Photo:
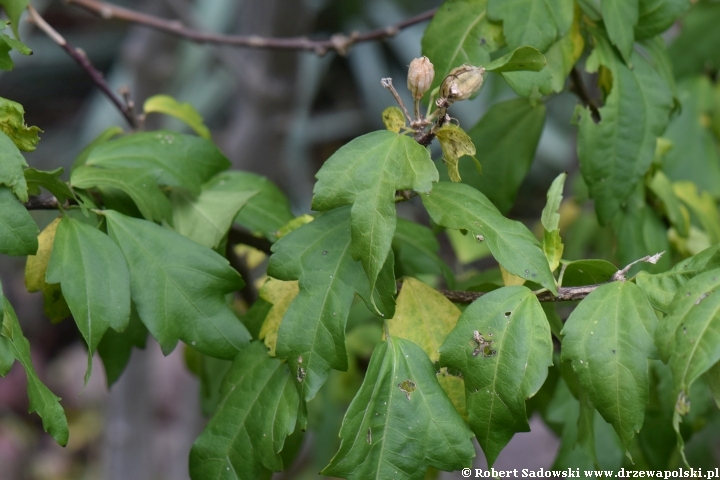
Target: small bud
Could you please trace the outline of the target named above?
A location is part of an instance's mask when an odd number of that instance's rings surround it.
[[[434,67],[427,57],[423,56],[423,57],[414,59],[410,64],[408,73],[407,84],[409,90],[413,96],[413,99],[420,100],[430,87],[434,78]]]
[[[467,99],[480,89],[483,83],[485,70],[483,67],[476,67],[469,65],[464,65],[459,67],[454,68],[442,82],[440,92],[441,96],[449,100],[451,102],[458,101]]]

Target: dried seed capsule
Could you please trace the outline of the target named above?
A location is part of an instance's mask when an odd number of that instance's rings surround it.
[[[480,89],[483,83],[485,70],[483,67],[476,67],[469,65],[464,65],[459,67],[454,68],[442,82],[440,92],[441,96],[447,99],[451,102],[463,100],[467,99]]]
[[[423,56],[423,57],[414,59],[410,64],[408,73],[407,84],[409,90],[413,96],[413,99],[420,100],[430,87],[434,78],[434,66],[427,57]]]

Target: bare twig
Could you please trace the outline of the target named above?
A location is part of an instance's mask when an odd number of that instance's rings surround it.
[[[408,121],[411,125],[413,123],[413,119],[410,115],[403,101],[394,87],[391,77],[381,79],[381,85],[388,90],[389,90],[402,110]]]
[[[125,118],[133,129],[137,128],[137,120],[132,113],[132,107],[113,91],[102,75],[92,64],[84,51],[73,46],[42,18],[39,14],[32,6],[28,6],[28,10],[30,14],[30,20],[52,40],[67,52],[70,57],[84,69],[93,82],[116,107]]]
[[[323,55],[332,50],[344,56],[354,44],[364,42],[381,40],[395,36],[403,29],[430,19],[435,14],[436,9],[430,10],[409,18],[399,23],[363,33],[354,32],[349,35],[340,33],[332,35],[329,39],[312,40],[306,37],[270,38],[251,35],[227,35],[203,32],[186,27],[183,23],[142,13],[97,0],[65,0],[69,4],[73,4],[83,8],[105,19],[114,19],[138,24],[174,35],[198,43],[212,43],[240,47],[312,51],[319,55]]]
[[[626,281],[625,275],[630,269],[634,265],[640,262],[644,262],[656,264],[665,252],[661,252],[656,254],[646,256],[629,264],[615,273],[608,282],[583,286],[565,287],[558,288],[558,294],[554,295],[546,289],[536,292],[536,296],[540,302],[553,302],[576,301],[584,299],[593,291],[599,287],[608,283],[620,281]],[[439,290],[440,293],[450,300],[457,303],[471,303],[486,294],[485,292]],[[564,267],[561,274],[564,274]]]
[[[49,197],[37,197],[33,196],[29,198],[28,202],[24,203],[24,207],[28,210],[56,210],[60,208],[59,202],[57,198],[53,196]],[[62,207],[66,209],[69,207],[69,203],[68,202]]]
[[[573,68],[570,73],[571,80],[569,89],[577,95],[581,99],[584,104],[590,108],[591,114],[595,122],[599,122],[601,118],[599,112],[599,108],[595,100],[590,95],[583,81],[581,73],[577,68]]]

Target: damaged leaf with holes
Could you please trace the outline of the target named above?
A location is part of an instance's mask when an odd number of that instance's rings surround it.
[[[449,471],[470,467],[475,454],[471,439],[473,435],[442,389],[436,377],[435,369],[424,351],[411,341],[392,336],[375,347],[363,384],[348,408],[340,432],[342,442],[339,450],[322,473],[326,475],[356,480],[393,478],[398,479],[423,479],[429,466]]]

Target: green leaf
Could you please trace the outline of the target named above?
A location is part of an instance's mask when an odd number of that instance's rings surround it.
[[[189,126],[201,137],[207,139],[211,139],[210,131],[204,124],[202,117],[196,109],[189,103],[181,103],[172,97],[165,95],[156,95],[147,99],[143,106],[143,110],[146,115],[150,113],[161,113],[171,116],[180,120]]]
[[[639,0],[639,14],[638,21],[634,29],[635,39],[644,39],[654,37],[666,31],[690,6],[690,0]]]
[[[257,338],[264,341],[265,346],[269,349],[268,355],[272,356],[276,356],[275,350],[276,348],[278,331],[283,317],[289,306],[299,292],[298,281],[282,281],[270,278],[268,280],[259,291],[259,297],[272,305],[265,318]]]
[[[689,219],[686,212],[683,212],[683,208],[679,199],[673,190],[673,186],[667,176],[661,171],[656,171],[651,180],[647,182],[647,186],[661,201],[668,219],[680,236],[687,237],[689,233]]]
[[[451,471],[470,466],[475,453],[471,442],[472,434],[443,391],[437,379],[435,369],[421,348],[406,339],[391,337],[378,345],[373,353],[363,384],[347,410],[340,432],[342,442],[339,450],[326,468],[321,472],[325,475],[353,479],[423,479],[429,466]]]
[[[494,104],[478,123],[468,131],[473,144],[481,146],[479,158],[483,166],[482,176],[474,166],[467,162],[460,165],[460,173],[465,183],[473,186],[485,194],[503,213],[507,213],[513,205],[520,186],[530,168],[545,123],[546,109],[544,104],[538,103],[534,105],[527,99],[519,98]]]
[[[184,341],[203,353],[219,358],[232,359],[239,349],[250,340],[250,335],[225,301],[225,294],[238,290],[245,284],[238,273],[233,270],[225,259],[210,249],[203,247],[181,235],[147,221],[128,217],[113,211],[105,211],[109,236],[120,246],[129,267],[132,300],[136,306],[141,319],[166,354],[173,350],[178,340]]]
[[[393,240],[392,245],[395,256],[395,271],[398,278],[405,276],[413,276],[424,273],[440,275],[444,277],[446,284],[451,287],[455,284],[452,270],[438,255],[440,247],[439,243],[432,231],[427,227],[398,217],[397,226]]]
[[[705,373],[705,379],[712,393],[715,400],[717,406],[720,408],[720,362],[718,362]]]
[[[463,374],[470,425],[480,444],[490,466],[515,433],[530,430],[526,414],[525,401],[539,391],[547,376],[548,368],[553,364],[551,331],[541,306],[534,294],[524,286],[513,286],[500,288],[481,297],[470,305],[464,312],[440,349],[440,365],[460,370]]]
[[[430,90],[439,86],[442,81],[452,68],[467,64],[478,66],[490,64],[490,53],[498,49],[503,43],[501,26],[490,22],[487,17],[486,6],[488,0],[448,0],[442,4],[425,31],[422,41],[422,53],[430,59],[434,66],[436,74]]]
[[[38,235],[38,242],[39,246],[35,255],[28,255],[25,270],[25,286],[29,293],[41,291],[43,295],[45,315],[50,319],[52,323],[58,323],[71,315],[69,308],[62,294],[60,284],[47,284],[45,276],[53,247],[57,226],[62,218],[56,218]]]
[[[588,72],[596,72],[601,65],[607,68],[612,74],[612,85],[600,113],[601,121],[596,125],[588,108],[579,108],[580,115],[578,141],[578,153],[582,175],[594,200],[597,214],[601,223],[607,223],[617,214],[647,170],[654,157],[657,136],[665,130],[672,107],[672,95],[669,88],[660,76],[645,59],[635,52],[631,58],[633,69],[628,68],[617,55],[602,34],[595,35],[596,47],[586,63]]]
[[[403,113],[399,108],[394,106],[390,106],[385,109],[382,113],[382,119],[383,123],[387,130],[396,133],[400,133],[401,129],[406,126],[406,121],[405,117]]]
[[[500,213],[483,194],[471,187],[463,184],[441,182],[435,185],[431,194],[421,194],[423,203],[434,222],[448,228],[469,230],[473,236],[481,235],[495,258],[508,272],[539,284],[553,292],[557,292],[553,275],[549,269],[547,260],[541,249],[538,241],[522,223],[504,218]]]
[[[584,50],[585,43],[580,26],[580,16],[576,15],[568,33],[551,45],[549,49],[545,52],[545,56],[547,63],[546,69],[550,75],[551,79],[550,87],[553,92],[559,92],[563,91],[567,77],[574,66],[580,58]]]
[[[707,191],[699,192],[697,187],[693,182],[684,181],[673,183],[673,191],[678,198],[685,204],[696,217],[700,224],[708,235],[712,244],[720,243],[720,220],[717,206],[712,196]]]
[[[431,362],[436,362],[439,358],[439,348],[456,323],[461,313],[459,309],[439,292],[418,280],[408,277],[403,280],[403,284],[397,299],[397,303],[394,317],[388,323],[388,328],[391,336],[404,338],[411,341],[422,348],[429,357]]]
[[[239,352],[224,379],[221,388],[222,399],[208,425],[194,443],[190,453],[190,477],[194,480],[202,480],[212,478],[231,480],[269,478],[269,471],[280,471],[284,467],[279,453],[283,448],[286,437],[295,430],[300,400],[288,369],[284,363],[267,355],[267,351],[261,343],[254,342]]]
[[[555,271],[560,264],[562,257],[564,246],[561,239],[559,229],[560,216],[559,211],[564,184],[567,174],[562,172],[552,183],[547,194],[547,202],[542,212],[541,222],[544,228],[544,233],[542,245],[543,250],[548,260],[551,271]]]
[[[446,164],[449,178],[454,182],[461,182],[460,174],[458,169],[460,157],[466,155],[473,156],[476,154],[476,150],[470,137],[458,126],[449,122],[437,130],[436,136],[443,152],[443,162]]]
[[[119,190],[127,194],[133,201],[145,219],[159,222],[163,220],[169,220],[172,216],[172,207],[170,202],[157,185],[156,174],[149,169],[131,168],[107,168],[88,165],[78,166],[71,174],[71,183],[74,187],[87,189],[92,187],[111,188]]]
[[[29,400],[29,413],[37,412],[42,420],[44,430],[50,434],[61,446],[67,445],[69,433],[67,420],[64,412],[59,402],[60,398],[54,395],[40,380],[32,364],[29,341],[24,337],[14,309],[5,297],[4,302],[4,312],[2,336],[9,339],[9,346],[13,355],[24,367],[27,377],[27,388]]]
[[[219,246],[231,227],[234,219],[240,210],[247,204],[248,200],[259,193],[259,191],[235,190],[233,183],[225,182],[221,179],[215,178],[203,186],[201,194],[196,197],[186,190],[175,190],[171,193],[170,200],[173,206],[173,227],[179,233],[209,248],[215,248]]]
[[[625,61],[634,65],[634,60],[631,60],[631,54],[633,49],[634,39],[634,26],[638,23],[639,13],[639,0],[603,0],[601,3],[601,8],[603,19],[610,41],[617,47]]]
[[[370,290],[374,289],[380,272],[388,257],[396,225],[396,216],[394,198],[396,190],[412,189],[419,192],[429,192],[432,188],[432,183],[438,181],[438,173],[427,150],[410,137],[387,131],[378,131],[358,137],[342,147],[327,160],[316,176],[313,198],[313,209],[322,211],[352,204],[351,217],[351,253],[353,258],[361,261],[370,282]],[[374,305],[375,312],[381,311]]]
[[[130,277],[126,263],[122,253],[115,243],[105,234],[85,223],[65,216],[60,222],[56,230],[52,252],[47,269],[46,278],[47,283],[60,283],[63,295],[72,313],[76,323],[88,346],[88,368],[86,376],[86,384],[91,373],[92,357],[107,329],[111,327],[117,331],[122,331],[127,327],[130,315]]]
[[[276,240],[275,233],[289,222],[294,219],[288,199],[280,189],[267,178],[253,173],[234,171],[228,171],[216,175],[211,182],[221,188],[238,192],[247,192],[258,191],[258,195],[252,196],[235,218],[235,222],[254,232],[262,235],[271,240]]]
[[[38,247],[38,242],[37,237],[39,233],[38,226],[25,208],[18,200],[8,188],[0,187],[0,254],[4,254],[16,256],[34,255],[37,251]]]
[[[608,281],[617,272],[618,268],[611,263],[605,260],[590,259],[588,260],[582,260],[567,262],[563,276],[562,286],[566,287],[575,286],[581,286],[604,283]]]
[[[545,230],[549,232],[559,229],[560,217],[559,208],[563,197],[562,195],[565,181],[567,177],[567,173],[560,173],[553,181],[547,193],[547,200],[546,205],[542,211],[541,222]]]
[[[371,293],[386,318],[392,317],[394,310],[394,299],[395,281],[393,273],[393,255],[388,255],[388,261],[380,274],[377,290],[372,290],[360,263],[351,257],[350,208],[339,208],[320,215],[316,219],[281,238],[272,248],[273,252],[268,267],[268,275],[281,280],[299,280],[299,292],[285,313],[278,332],[276,351],[277,357],[287,359],[293,373],[300,384],[302,397],[308,401],[313,398],[326,379],[331,369],[347,370],[348,364],[345,342],[345,326],[356,291],[363,298],[368,308],[372,308]]]
[[[682,107],[678,115],[674,116],[663,135],[673,143],[673,147],[663,156],[662,169],[672,181],[685,180],[692,181],[701,189],[707,191],[714,196],[720,195],[720,159],[708,119],[712,112],[713,93],[711,81],[705,75],[686,79],[678,84],[678,97]]]
[[[113,328],[108,329],[97,347],[98,354],[102,360],[105,369],[108,389],[117,381],[124,370],[130,358],[133,347],[144,349],[145,348],[148,331],[140,319],[135,308],[132,308],[127,328],[120,333]]]
[[[12,101],[4,98],[0,98],[0,130],[11,139],[18,149],[25,151],[30,152],[35,150],[39,141],[38,132],[43,132],[37,126],[29,127],[25,124],[24,117],[25,111],[21,104]]]
[[[40,194],[40,187],[44,188],[54,195],[62,205],[68,198],[74,198],[74,195],[66,183],[59,179],[63,172],[63,167],[50,171],[40,171],[33,168],[28,168],[24,170],[24,176],[27,183],[29,192],[34,195]]]
[[[19,39],[19,35],[18,31],[20,18],[23,12],[28,6],[30,2],[29,0],[0,0],[0,4],[4,9],[10,20],[15,38]]]
[[[509,48],[516,48],[522,45],[529,45],[543,51],[547,49],[555,40],[567,32],[572,22],[574,6],[572,0],[558,0],[551,2],[543,0],[519,0],[512,2],[504,0],[488,0],[488,12],[491,18],[503,22],[503,32]]]
[[[582,388],[605,420],[612,425],[627,450],[635,434],[641,428],[648,399],[648,358],[655,358],[657,354],[653,341],[657,319],[641,289],[629,282],[613,282],[598,287],[583,300],[570,315],[563,328],[562,361],[572,361],[572,366],[578,377]]]
[[[486,70],[498,73],[521,71],[528,71],[537,72],[545,68],[546,64],[546,58],[535,48],[527,46],[523,46],[518,48],[507,54],[491,62],[485,66]]]
[[[97,145],[106,142],[114,137],[123,133],[124,131],[120,126],[113,126],[107,128],[102,132],[86,146],[83,149],[78,155],[73,162],[71,169],[72,172],[78,167],[85,164],[90,153]]]
[[[695,74],[703,74],[707,71],[714,71],[720,68],[720,50],[716,47],[720,41],[720,30],[715,28],[720,21],[720,3],[704,1],[695,3],[682,20],[682,30],[669,47],[669,53],[673,63],[673,69],[677,78],[680,78]]]
[[[4,185],[11,188],[14,194],[23,202],[27,202],[28,198],[27,185],[24,175],[23,167],[27,167],[27,163],[18,149],[9,137],[0,130],[0,186]]]
[[[159,131],[135,133],[99,144],[91,150],[87,158],[86,164],[116,169],[152,169],[158,172],[158,184],[183,187],[195,194],[200,194],[202,184],[218,173],[230,167],[230,162],[211,141],[195,136],[160,130]]]
[[[643,272],[637,274],[636,283],[644,292],[655,309],[665,313],[669,313],[670,305],[678,290],[690,279],[707,270],[720,267],[720,243],[692,257],[686,259],[678,263],[671,269],[665,272],[654,274]]]

